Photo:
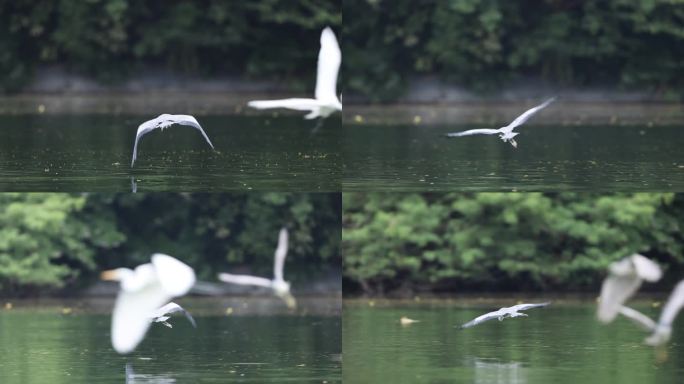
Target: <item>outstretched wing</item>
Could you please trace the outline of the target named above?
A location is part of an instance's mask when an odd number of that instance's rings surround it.
[[[284,264],[288,249],[288,238],[289,238],[287,229],[282,228],[279,233],[279,238],[277,247],[275,252],[274,259],[274,280],[279,281],[284,281]]]
[[[219,273],[218,278],[223,282],[241,285],[251,285],[264,287],[271,288],[272,284],[271,280],[265,278],[252,276],[248,275],[237,275],[225,273]]]
[[[341,53],[340,48],[334,33],[328,26],[321,33],[320,41],[321,47],[319,52],[317,70],[317,76],[315,92],[315,98],[322,101],[337,102],[338,99],[336,91],[337,79],[341,61]]]
[[[171,125],[172,124],[191,126],[199,130],[202,135],[211,148],[214,149],[214,147],[207,135],[198,122],[192,115],[180,115],[162,114],[156,118],[142,123],[138,128],[135,139],[131,167],[133,166],[137,158],[137,148],[140,138],[151,131],[165,124]]]
[[[674,320],[684,305],[684,280],[682,280],[675,287],[662,311],[658,324],[666,326],[671,326]]]
[[[635,276],[622,276],[610,275],[603,281],[599,302],[597,315],[600,322],[608,323],[615,319],[622,306],[637,290],[641,284],[641,279]]]
[[[180,312],[185,316],[194,328],[197,328],[196,322],[189,312],[187,311],[179,305],[173,302],[170,302],[157,310],[152,317],[155,318]]]
[[[662,270],[658,264],[642,255],[638,254],[632,254],[630,258],[636,274],[642,279],[650,282],[654,282],[659,280],[662,276]]]
[[[503,131],[508,132],[512,131],[515,128],[523,124],[530,118],[535,114],[542,109],[546,107],[557,98],[554,97],[547,100],[543,103],[535,107],[528,110],[519,116],[512,122],[507,126],[502,128]]]
[[[264,109],[283,108],[301,111],[312,111],[318,108],[321,104],[318,100],[302,98],[289,98],[291,99],[269,100],[257,100],[248,102],[248,106],[257,109]]]
[[[146,121],[139,125],[136,134],[133,151],[132,157],[131,168],[133,165],[137,158],[137,148],[140,138],[154,129],[158,127],[160,117]]]
[[[509,308],[515,311],[523,311],[528,310],[533,308],[544,307],[552,303],[550,302],[546,302],[542,303],[527,303],[519,304],[511,307]]]
[[[166,115],[168,120],[176,124],[182,125],[191,126],[199,130],[202,135],[207,143],[209,144],[212,149],[214,149],[214,147],[207,135],[196,119],[190,115]]]
[[[494,311],[496,312],[491,312],[480,316],[460,326],[460,330],[461,329],[469,328],[490,320],[497,319],[499,316],[498,311]]]
[[[501,132],[497,129],[488,129],[485,128],[481,129],[475,129],[458,132],[450,133],[447,134],[447,137],[459,137],[472,135],[483,134],[488,135],[497,134]]]
[[[647,331],[652,331],[656,328],[656,323],[652,319],[638,311],[626,306],[620,306],[619,313],[629,319],[637,325],[643,329]]]
[[[639,254],[634,254],[612,263],[609,267],[609,275],[603,282],[600,296],[600,300],[597,314],[600,321],[606,323],[613,321],[619,312],[623,304],[637,291],[641,284],[643,279],[653,282],[659,280],[662,275],[662,272],[658,264]]]

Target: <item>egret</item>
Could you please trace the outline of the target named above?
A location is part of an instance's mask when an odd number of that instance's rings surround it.
[[[180,261],[168,255],[158,253],[151,256],[151,262],[137,266],[134,270],[126,268],[119,268],[103,272],[101,276],[103,280],[112,280],[120,282],[120,289],[116,299],[112,317],[111,332],[111,339],[114,349],[121,354],[126,354],[132,352],[144,337],[157,310],[173,298],[181,296],[187,293],[195,283],[195,274],[192,268]]]
[[[459,132],[449,133],[446,135],[449,137],[460,137],[480,134],[491,135],[498,134],[500,138],[503,142],[508,142],[515,148],[517,148],[517,143],[514,138],[520,133],[512,131],[517,127],[523,124],[536,113],[547,106],[555,100],[555,96],[547,100],[542,104],[528,110],[519,116],[512,122],[509,125],[496,129],[487,128],[475,129]]]
[[[325,118],[335,112],[342,110],[342,104],[336,93],[337,78],[341,62],[341,51],[334,33],[328,26],[322,32],[320,39],[321,48],[319,52],[315,95],[315,99],[301,98],[293,98],[277,100],[265,100],[249,101],[248,106],[258,109],[284,108],[301,111],[308,111],[309,113],[303,117],[306,119]]]
[[[643,329],[652,333],[644,341],[647,345],[656,346],[663,345],[669,341],[672,331],[672,324],[684,305],[684,279],[676,285],[661,313],[659,320],[656,322],[649,317],[636,310],[628,307],[622,306],[618,312],[635,323]]]
[[[597,315],[599,320],[604,323],[609,323],[616,317],[624,303],[636,292],[644,280],[651,282],[657,281],[662,277],[662,272],[659,266],[654,262],[642,255],[638,254],[634,254],[612,263],[609,267],[609,276],[603,281],[600,297]]]
[[[172,329],[172,325],[168,321],[171,315],[175,313],[182,313],[195,329],[197,327],[196,322],[189,312],[187,311],[179,305],[173,302],[171,302],[163,306],[153,313],[151,317],[151,321],[156,323],[160,323]]]
[[[221,273],[218,277],[222,282],[243,285],[251,285],[263,287],[271,289],[275,295],[282,299],[286,304],[288,308],[292,308],[296,307],[296,301],[290,292],[290,283],[285,281],[283,275],[284,264],[288,249],[288,231],[284,227],[280,230],[278,243],[274,257],[274,278],[271,280],[266,278],[247,275],[238,275],[226,273]]]
[[[134,144],[131,166],[132,168],[137,158],[137,149],[138,143],[141,137],[157,128],[162,130],[174,124],[191,126],[199,130],[202,135],[211,148],[214,149],[214,147],[207,135],[198,122],[193,116],[187,115],[180,115],[162,114],[156,118],[142,123],[138,128]]]
[[[529,303],[519,304],[514,306],[502,308],[496,311],[490,312],[480,316],[458,327],[461,329],[469,328],[490,320],[497,319],[501,321],[508,317],[512,318],[517,317],[526,317],[529,315],[519,312],[540,307],[544,307],[550,304],[550,302],[546,302],[542,303]]]

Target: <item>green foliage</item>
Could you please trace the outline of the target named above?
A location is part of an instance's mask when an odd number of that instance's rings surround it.
[[[345,28],[344,33],[345,72],[347,89],[362,93],[375,100],[387,100],[400,96],[409,78],[417,74],[434,74],[478,90],[490,90],[509,82],[528,77],[539,77],[554,83],[573,85],[616,85],[644,89],[679,92],[684,83],[680,74],[684,68],[684,4],[676,1],[630,0],[591,0],[585,1],[539,0],[423,0],[418,7],[414,1],[364,0],[344,1]]]
[[[306,194],[250,193],[246,194],[152,194],[94,195],[89,198],[89,205],[97,212],[116,212],[119,229],[126,235],[127,241],[122,246],[100,255],[99,264],[105,268],[143,263],[147,261],[152,253],[159,252],[176,255],[195,268],[199,277],[213,280],[217,272],[230,270],[238,266],[248,266],[253,273],[271,275],[273,268],[273,257],[279,229],[284,226],[288,228],[290,235],[287,270],[290,277],[319,270],[322,264],[340,264],[339,253],[341,207],[338,194]]]
[[[344,194],[343,247],[345,276],[368,292],[381,292],[388,289],[409,288],[452,289],[463,286],[513,289],[580,288],[595,287],[610,262],[635,252],[642,252],[671,267],[681,268],[684,264],[684,196],[668,194],[618,194],[612,195],[517,193],[482,193],[474,194]]]
[[[273,257],[279,229],[285,225],[291,234],[287,268],[288,279],[295,281],[301,276],[319,271],[327,265],[340,265],[339,255],[341,204],[339,194],[299,194],[251,193],[247,194],[97,194],[79,195],[57,194],[0,194],[0,293],[32,292],[44,288],[77,287],[97,278],[99,270],[124,266],[129,267],[148,262],[151,253],[160,252],[176,256],[195,268],[199,278],[214,280],[217,273],[245,266],[251,272],[269,276],[273,269]]]
[[[72,196],[60,194],[0,194],[0,291],[13,292],[20,287],[25,290],[48,287],[61,287],[79,276],[80,272],[95,269],[94,257],[98,249],[116,246],[125,238],[117,231],[113,223],[107,221],[107,216],[94,216],[84,212],[82,217],[75,216],[82,211],[87,200],[82,196]]]
[[[92,75],[103,81],[119,81],[134,70],[147,65],[153,65],[184,72],[205,75],[235,73],[259,76],[283,76],[286,80],[293,74],[304,74],[292,85],[301,87],[308,86],[313,78],[311,74],[316,61],[317,50],[300,49],[303,41],[309,46],[317,46],[319,32],[324,26],[341,27],[342,18],[338,1],[309,0],[294,2],[287,0],[233,1],[215,0],[194,1],[188,0],[57,0],[0,0],[0,69],[5,75],[0,82],[0,89],[15,90],[29,80],[34,67],[39,64],[60,63],[75,71]]]

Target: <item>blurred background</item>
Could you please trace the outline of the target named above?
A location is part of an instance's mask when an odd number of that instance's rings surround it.
[[[668,193],[605,194],[585,193],[344,193],[343,201],[344,294],[351,296],[359,295],[411,297],[418,294],[443,293],[448,295],[495,293],[514,294],[524,292],[589,292],[597,294],[609,263],[636,252],[641,253],[659,263],[665,269],[664,278],[659,284],[647,284],[646,290],[668,290],[681,278],[684,265],[684,195]]]
[[[235,91],[225,88],[229,78],[236,80],[260,80],[261,90],[278,83],[283,88],[300,91],[313,91],[317,49],[302,49],[303,43],[316,47],[321,30],[327,25],[336,29],[341,26],[342,18],[339,1],[306,1],[260,0],[247,2],[214,0],[199,2],[187,0],[144,0],[50,1],[4,0],[0,2],[0,45],[3,53],[0,59],[0,71],[5,74],[0,81],[0,87],[5,91],[86,91],[108,86],[117,86],[121,89],[188,87],[201,87],[203,81],[224,78],[224,92]],[[214,90],[221,89],[220,85],[214,85]]]
[[[673,1],[632,0],[545,0],[541,1],[471,0],[424,0],[417,3],[410,0],[348,0],[342,5],[345,18],[343,36],[345,97],[355,96],[354,101],[432,101],[473,99],[474,95],[498,98],[512,98],[516,95],[539,93],[544,90],[585,91],[584,97],[624,98],[633,99],[681,100],[684,45],[684,3]]]
[[[80,194],[2,193],[0,197],[0,295],[7,297],[74,296],[81,294],[115,293],[93,289],[102,270],[121,267],[132,267],[148,262],[152,253],[167,253],[194,267],[199,280],[217,282],[216,273],[229,272],[271,277],[273,273],[273,257],[280,227],[288,228],[290,235],[289,250],[285,266],[285,278],[292,283],[293,292],[326,296],[340,294],[340,270],[341,260],[339,252],[341,207],[339,194],[297,194],[275,193],[223,194]]]

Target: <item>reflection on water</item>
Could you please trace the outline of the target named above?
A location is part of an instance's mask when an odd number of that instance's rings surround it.
[[[256,315],[237,310],[226,316],[222,298],[214,301],[202,300],[199,307],[194,305],[195,298],[185,298],[180,304],[193,313],[199,326],[195,329],[186,321],[175,321],[173,329],[154,323],[144,340],[131,355],[122,356],[113,351],[110,342],[110,317],[99,310],[86,311],[77,306],[67,314],[59,308],[51,307],[23,308],[19,303],[10,310],[0,310],[0,384],[46,383],[118,383],[185,383],[238,381],[261,382],[339,382],[341,374],[341,325],[338,315],[318,315],[301,312],[281,315],[263,313]],[[102,306],[111,309],[111,300]],[[303,309],[310,307],[303,299]],[[125,364],[130,364],[127,375]]]
[[[520,362],[507,362],[507,363],[492,361],[488,359],[473,358],[474,372],[474,383],[479,384],[522,384],[527,382],[525,374],[525,369]]]
[[[314,123],[297,116],[270,117],[196,116],[215,145],[216,151],[211,150],[194,128],[184,126],[150,132],[141,139],[135,167],[130,167],[131,157],[136,130],[145,117],[110,115],[40,116],[24,115],[20,116],[0,116],[0,189],[7,191],[21,190],[26,191],[128,191],[137,189],[143,191],[171,190],[176,191],[281,190],[336,191],[340,189],[341,161],[339,145],[341,119],[333,117],[328,119],[316,134],[310,133]]]
[[[684,374],[684,329],[675,330],[672,341],[667,347],[667,359],[662,362],[660,352],[642,343],[645,333],[628,320],[621,318],[611,325],[602,325],[596,319],[594,300],[566,302],[557,301],[542,311],[532,312],[526,317],[487,322],[472,328],[461,330],[455,327],[485,312],[514,304],[517,300],[471,304],[467,302],[441,300],[412,302],[376,301],[372,307],[365,301],[345,301],[343,316],[343,338],[344,352],[343,379],[345,383],[366,383],[381,382],[404,383],[498,383],[543,384],[664,383],[677,382]],[[655,317],[660,309],[651,307],[649,303],[636,301],[636,307]],[[401,326],[399,320],[403,316],[422,320],[409,326]]]
[[[161,374],[155,375],[136,373],[133,369],[132,363],[127,363],[125,367],[125,384],[140,384],[144,383],[149,384],[167,384],[176,383],[176,381],[171,375],[165,374]]]
[[[523,126],[517,139],[517,150],[495,137],[477,136],[446,138],[445,133],[473,128],[473,126],[345,125],[342,148],[344,160],[344,190],[359,190],[378,189],[404,191],[445,190],[579,190],[614,189],[634,191],[655,189],[672,191],[684,189],[684,152],[680,149],[684,138],[684,129],[680,126]]]

